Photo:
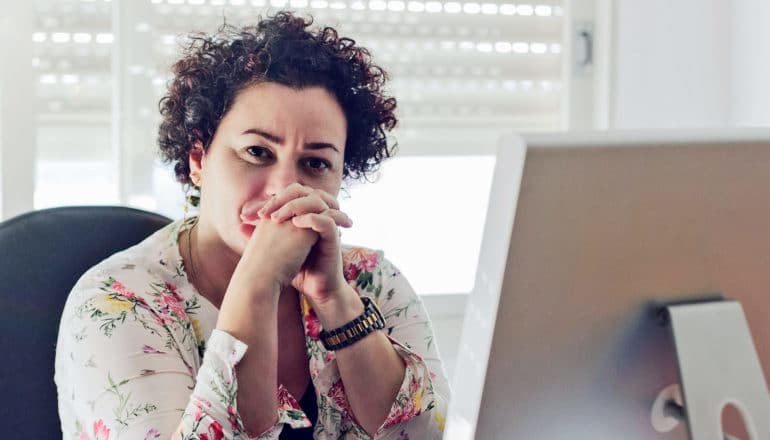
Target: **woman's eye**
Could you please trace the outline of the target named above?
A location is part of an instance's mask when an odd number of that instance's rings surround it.
[[[307,167],[314,171],[323,171],[330,168],[330,164],[328,161],[318,158],[310,158],[305,161]]]
[[[260,159],[266,159],[270,157],[270,151],[264,147],[253,146],[246,148],[246,152],[251,156]]]

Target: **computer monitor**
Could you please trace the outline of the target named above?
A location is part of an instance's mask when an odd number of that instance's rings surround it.
[[[719,297],[737,300],[743,308],[762,368],[756,368],[765,396],[770,369],[770,131],[758,129],[722,132],[598,133],[519,136],[504,135],[498,153],[474,290],[469,297],[444,439],[562,439],[689,440],[688,426],[661,412],[661,398],[682,401],[671,392],[681,380],[671,328],[661,321],[661,307],[669,303],[707,300]],[[739,416],[727,422],[726,431],[746,436]],[[765,420],[769,414],[753,414]],[[708,344],[709,331],[702,333]]]

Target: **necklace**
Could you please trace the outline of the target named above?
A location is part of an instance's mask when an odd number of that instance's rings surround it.
[[[191,279],[193,285],[197,284],[198,278],[193,259],[192,248],[192,233],[193,229],[197,226],[198,222],[198,217],[193,224],[187,231],[188,244],[187,249],[190,262],[190,275],[192,275],[192,281]]]

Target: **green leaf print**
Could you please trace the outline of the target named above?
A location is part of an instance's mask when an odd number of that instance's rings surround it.
[[[134,404],[130,404],[131,393],[124,394],[119,387],[129,382],[128,378],[116,383],[108,372],[108,378],[109,386],[106,391],[116,396],[118,400],[118,406],[113,409],[113,414],[117,422],[124,428],[128,426],[130,421],[140,416],[145,415],[157,410],[157,406],[150,403]]]

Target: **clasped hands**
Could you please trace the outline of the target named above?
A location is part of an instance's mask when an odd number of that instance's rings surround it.
[[[299,184],[293,183],[277,193],[268,202],[251,202],[245,205],[241,214],[242,222],[256,226],[249,240],[236,270],[253,272],[256,276],[265,277],[277,285],[279,292],[290,285],[305,296],[315,308],[337,300],[349,300],[350,288],[343,275],[341,246],[338,227],[352,227],[352,221],[345,213],[339,210],[339,204],[335,197],[324,191]]]

